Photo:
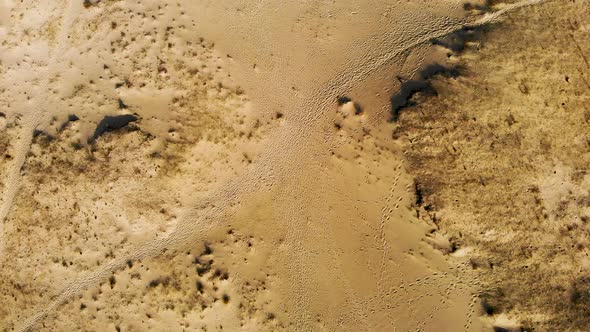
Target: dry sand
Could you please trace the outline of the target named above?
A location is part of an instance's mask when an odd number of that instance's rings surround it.
[[[469,26],[474,28],[493,22],[512,10],[543,1],[524,1],[470,17],[460,1],[337,2],[149,1],[0,1],[0,187],[3,193],[0,208],[0,324],[5,330],[90,331],[200,330],[289,331],[478,331],[491,326],[481,315],[478,295],[483,287],[467,256],[461,255],[434,221],[417,218],[414,178],[406,171],[405,142],[391,137],[398,124],[390,123],[390,98],[402,85],[392,77],[415,78],[427,64],[448,61],[448,50],[430,43]]]

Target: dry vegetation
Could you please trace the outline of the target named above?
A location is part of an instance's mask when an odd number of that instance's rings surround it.
[[[417,212],[424,218],[433,221],[452,238],[458,250],[469,251],[473,268],[479,272],[486,288],[481,296],[484,311],[493,319],[505,314],[519,321],[523,330],[546,331],[581,331],[590,328],[590,175],[590,140],[587,135],[590,122],[590,7],[587,1],[553,1],[536,7],[530,7],[511,14],[482,38],[468,43],[464,52],[449,54],[451,62],[462,68],[460,78],[438,76],[431,82],[438,91],[438,97],[426,97],[424,93],[414,94],[414,101],[421,101],[417,107],[402,109],[394,136],[406,138],[409,169],[416,176]]]

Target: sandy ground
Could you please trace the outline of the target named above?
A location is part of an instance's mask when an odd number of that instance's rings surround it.
[[[538,5],[539,0],[500,6],[487,13],[466,10],[461,1],[430,1],[361,3],[202,1],[1,1],[0,6],[0,104],[1,234],[0,323],[4,330],[87,331],[202,331],[294,331],[447,331],[491,329],[492,320],[483,318],[479,295],[488,286],[472,268],[473,256],[457,254],[454,227],[441,231],[437,221],[416,214],[415,156],[408,154],[408,141],[392,139],[392,132],[410,129],[391,122],[391,96],[429,64],[449,61],[450,48],[431,43],[466,27],[478,28],[525,5]]]

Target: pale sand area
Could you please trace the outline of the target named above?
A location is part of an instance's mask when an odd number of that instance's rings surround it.
[[[335,4],[287,2],[274,3],[141,1],[67,1],[22,3],[3,0],[1,13],[0,87],[2,168],[2,273],[0,319],[6,330],[283,330],[426,330],[481,330],[476,302],[478,285],[460,257],[450,257],[450,243],[430,225],[418,220],[409,207],[414,200],[412,180],[404,171],[401,146],[390,140],[392,127],[387,123],[393,76],[411,77],[426,64],[443,59],[446,53],[428,42],[469,25],[485,23],[494,15],[467,19],[459,1],[373,2],[369,4],[350,1]],[[352,103],[336,102],[344,95],[363,106],[358,113]]]

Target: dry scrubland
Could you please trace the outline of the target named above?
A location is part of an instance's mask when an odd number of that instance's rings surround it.
[[[465,12],[457,1],[375,2],[370,8],[356,2],[268,4],[264,7],[237,1],[34,1],[0,1],[0,187],[3,193],[0,204],[0,325],[4,330],[85,331],[203,330],[210,331],[461,330],[473,331],[519,325],[550,331],[587,327],[589,261],[585,252],[589,216],[583,153],[590,145],[583,136],[587,124],[588,72],[588,7],[585,1],[557,1],[510,13],[507,21],[483,35],[485,28],[444,37],[468,24],[476,28],[487,20],[464,20]],[[398,75],[402,93],[392,100],[397,122],[388,122],[389,96],[400,87],[391,87],[391,71]],[[441,56],[446,59],[421,74],[433,84],[404,80]],[[488,5],[466,6],[469,11],[492,10]]]
[[[590,5],[587,1],[554,1],[535,7],[530,7],[508,15],[504,22],[473,36],[464,51],[450,55],[451,64],[458,69],[460,77],[437,77],[431,82],[438,91],[438,97],[416,96],[421,104],[400,114],[396,135],[406,138],[410,173],[414,174],[417,193],[416,211],[422,218],[434,222],[449,235],[458,252],[465,251],[485,286],[481,298],[486,314],[493,318],[505,314],[514,319],[514,325],[528,331],[586,331],[590,328],[590,176],[587,171],[590,160],[590,141],[588,137],[590,117]],[[464,39],[456,34],[455,43]]]

